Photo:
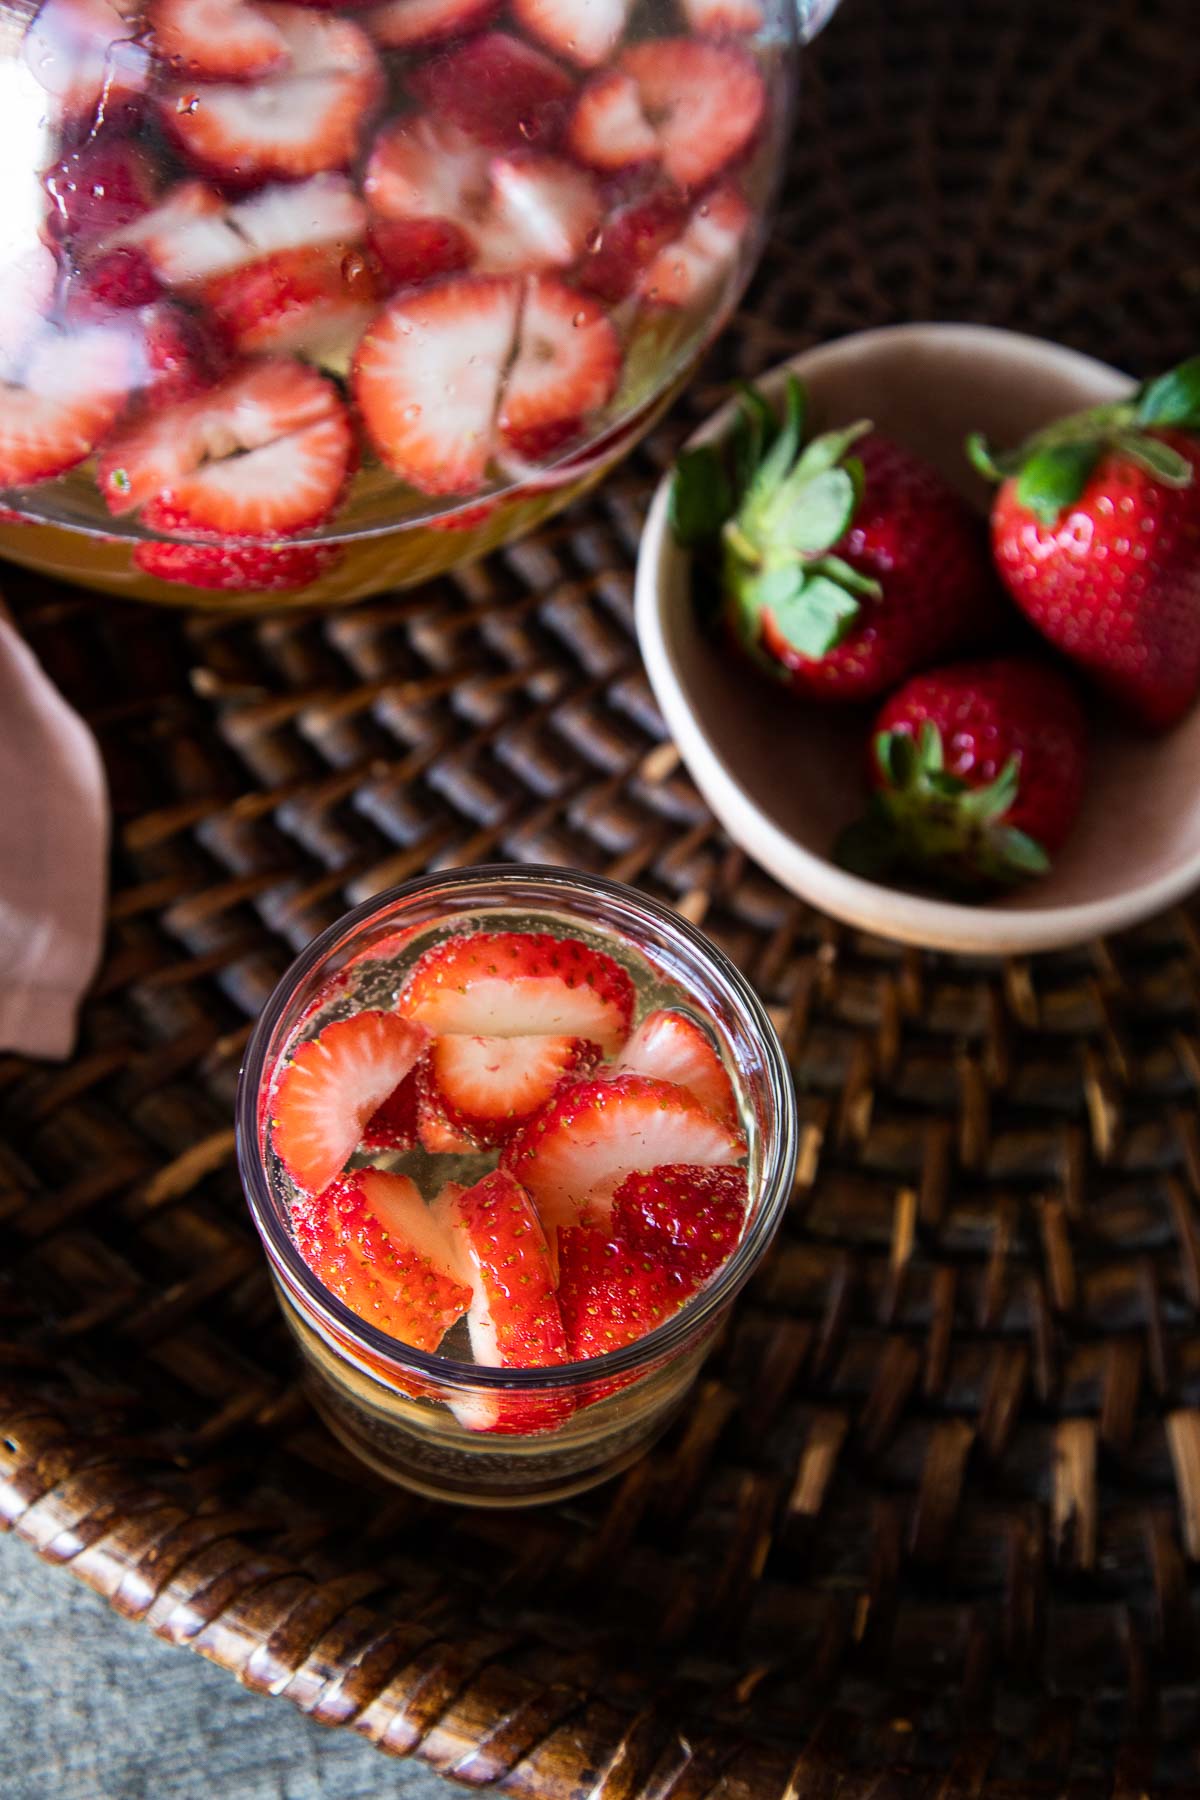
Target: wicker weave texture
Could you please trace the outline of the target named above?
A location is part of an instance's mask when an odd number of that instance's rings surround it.
[[[0,1514],[33,1545],[108,1595],[117,1609],[311,1712],[468,1781],[547,1800],[825,1800],[852,1797],[1199,1794],[1196,1603],[1200,1574],[1200,915],[1183,908],[1120,940],[1022,964],[930,958],[847,933],[788,897],[721,837],[664,736],[631,636],[632,565],[649,488],[688,424],[728,383],[815,339],[900,318],[967,317],[1044,333],[1144,373],[1192,350],[1200,279],[1200,43],[1193,0],[848,0],[811,62],[778,234],[744,309],[681,410],[618,476],[539,537],[455,578],[327,617],[177,618],[11,577],[5,591],[34,648],[101,737],[115,808],[116,867],[107,955],[75,1060],[61,1068],[0,1061]],[[560,861],[644,885],[698,921],[748,972],[773,1008],[795,1068],[804,1128],[799,1182],[778,1252],[739,1308],[685,1423],[617,1484],[559,1508],[499,1516],[432,1506],[382,1486],[344,1458],[305,1403],[232,1168],[232,1088],[250,1023],[295,951],[350,904],[424,869],[501,859]]]

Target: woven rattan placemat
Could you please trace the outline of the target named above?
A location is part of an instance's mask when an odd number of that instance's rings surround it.
[[[98,731],[112,784],[117,852],[107,955],[74,1060],[64,1068],[0,1061],[0,1509],[30,1544],[109,1595],[118,1609],[317,1715],[470,1781],[545,1800],[797,1800],[810,1797],[1200,1792],[1196,1593],[1200,1555],[1200,916],[1183,907],[1124,939],[1006,966],[921,956],[847,933],[794,901],[721,838],[662,733],[630,629],[633,559],[649,489],[686,425],[726,384],[815,339],[894,319],[967,317],[1044,333],[1145,373],[1194,350],[1200,298],[1200,31],[1191,0],[848,0],[811,62],[779,231],[744,308],[677,416],[601,491],[533,540],[455,578],[329,616],[228,621],[128,607],[9,574],[4,590],[39,656]],[[671,898],[738,959],[776,1009],[795,1068],[805,1129],[797,1198],[774,1259],[741,1305],[685,1424],[617,1484],[557,1509],[501,1516],[435,1507],[381,1486],[338,1452],[303,1400],[232,1167],[231,1097],[248,1025],[297,947],[355,900],[432,865],[505,858],[571,862]]]

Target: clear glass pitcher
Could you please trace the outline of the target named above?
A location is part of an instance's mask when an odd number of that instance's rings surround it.
[[[835,9],[835,1],[703,0],[391,0],[331,6],[262,0],[18,0],[0,24],[0,133],[7,168],[0,223],[7,280],[0,298],[0,554],[71,581],[149,599],[228,605],[346,599],[427,576],[520,534],[574,497],[628,451],[678,391],[739,297],[761,248],[787,135],[797,51]]]

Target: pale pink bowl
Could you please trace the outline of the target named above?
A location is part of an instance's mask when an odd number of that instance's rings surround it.
[[[1089,789],[1080,821],[1048,877],[1011,896],[971,907],[924,897],[853,877],[828,860],[833,839],[862,805],[863,716],[805,703],[757,679],[698,631],[690,596],[688,558],[676,547],[667,522],[668,478],[655,495],[640,550],[636,596],[638,634],[648,673],[669,729],[698,787],[731,836],[792,892],[847,923],[900,941],[959,952],[1022,953],[1058,947],[1129,926],[1180,899],[1200,881],[1200,707],[1163,739],[1135,737],[1098,708]],[[1132,386],[1128,376],[1073,351],[1014,333],[967,325],[909,325],[862,333],[804,353],[766,376],[762,386],[776,398],[790,369],[803,377],[821,425],[841,424],[863,415],[935,464],[956,487],[984,508],[988,495],[962,455],[963,440],[970,429],[983,429],[996,444],[1013,443],[1056,414],[1118,397]],[[721,436],[731,424],[733,404],[722,409],[694,436],[695,443]]]

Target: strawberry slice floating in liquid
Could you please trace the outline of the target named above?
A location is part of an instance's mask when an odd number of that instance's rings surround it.
[[[266,9],[250,0],[154,0],[148,15],[155,54],[178,73],[188,77],[239,80],[260,78],[290,67],[293,56],[287,38]]]
[[[548,47],[569,60],[588,68],[603,64],[612,53],[622,35],[633,0],[514,0],[514,13],[522,25]]]
[[[497,1168],[469,1189],[449,1192],[445,1209],[459,1247],[459,1268],[469,1273],[473,1295],[466,1319],[475,1362],[490,1366],[534,1370],[568,1361],[567,1343],[555,1290],[553,1271],[545,1234],[529,1196],[509,1172]],[[481,1393],[452,1404],[460,1421],[471,1429],[517,1434],[535,1433],[553,1428],[574,1408],[568,1393]]]
[[[564,1035],[504,1037],[446,1035],[436,1038],[429,1056],[429,1078],[433,1094],[449,1123],[460,1128],[482,1146],[506,1143],[553,1095],[565,1079],[589,1072],[596,1060],[596,1047],[583,1039]]]
[[[688,215],[685,202],[674,188],[666,184],[610,213],[595,249],[581,262],[577,279],[591,291],[614,306],[644,283],[646,272],[664,246],[676,240],[684,229]]]
[[[391,286],[382,267],[366,255],[331,245],[285,250],[215,278],[204,287],[205,301],[239,351],[303,352],[315,357],[343,346],[352,350]]]
[[[436,117],[448,121],[486,145],[501,149],[555,149],[566,129],[575,84],[560,66],[536,49],[505,32],[487,32],[411,71],[408,91]]]
[[[132,377],[130,341],[124,331],[98,326],[65,331],[46,328],[10,371],[0,366],[0,487],[23,486],[47,480],[71,469],[88,457],[113,425],[124,404]]]
[[[611,1229],[615,1237],[681,1278],[692,1289],[710,1278],[727,1260],[740,1239],[747,1211],[748,1185],[745,1168],[667,1165],[629,1175],[612,1198]]]
[[[549,933],[479,932],[445,940],[424,952],[412,969],[396,1003],[401,1013],[419,1022],[436,1037],[444,1033],[503,1037],[567,1035],[597,1043],[605,1055],[615,1053],[627,1036],[635,998],[631,978],[613,959],[575,938],[558,938]]]
[[[427,1043],[427,1033],[419,1026],[392,1013],[369,1010],[330,1024],[316,1037],[299,1045],[286,1062],[271,1102],[273,1146],[289,1174],[302,1189],[318,1193],[337,1177],[360,1142],[365,1125],[417,1062]]]
[[[761,29],[765,21],[763,10],[758,0],[682,0],[684,14],[692,28],[700,34],[721,38],[739,35],[752,35]]]
[[[610,321],[597,303],[556,280],[544,278],[529,282],[521,318],[519,349],[508,375],[498,424],[509,445],[519,454],[533,459],[549,454],[580,432],[586,416],[602,407],[613,395],[621,368],[621,347]]]
[[[110,127],[133,112],[151,77],[151,55],[139,37],[138,21],[107,0],[43,0],[21,43],[21,60],[51,100],[65,137],[88,139],[100,118]]]
[[[481,486],[492,451],[494,419],[502,375],[513,344],[520,293],[517,283],[507,280],[481,278],[454,280],[416,295],[398,297],[377,319],[361,340],[353,370],[354,392],[364,424],[379,457],[404,480],[430,495],[469,492]]]
[[[283,71],[250,84],[220,82],[171,87],[160,102],[161,120],[188,159],[225,182],[252,185],[268,177],[295,178],[344,167],[356,157],[362,133],[382,92],[382,75],[368,37],[348,19],[311,12],[301,7],[264,0],[259,9],[280,34],[289,58]]]
[[[129,138],[104,134],[91,140],[58,161],[43,175],[43,185],[53,209],[49,223],[55,234],[72,239],[77,251],[121,228],[128,226],[151,210],[158,199],[159,182],[147,151]]]
[[[302,1256],[322,1282],[361,1318],[401,1342],[429,1353],[436,1350],[447,1330],[461,1318],[471,1301],[471,1289],[458,1279],[448,1238],[408,1177],[365,1169],[294,1208],[296,1242]]]
[[[627,1042],[614,1064],[614,1072],[649,1076],[682,1087],[718,1119],[733,1127],[738,1123],[738,1110],[732,1083],[719,1054],[704,1028],[684,1013],[671,1009],[658,1009],[647,1015]]]
[[[592,78],[582,87],[568,131],[568,146],[575,156],[594,167],[606,171],[618,170],[658,159],[659,150],[658,136],[642,109],[638,85],[632,76],[612,68]]]
[[[694,210],[679,237],[663,245],[647,265],[639,284],[647,299],[659,305],[682,308],[708,300],[717,284],[732,270],[752,219],[749,207],[736,188],[726,183],[709,194]]]
[[[611,1211],[612,1195],[628,1175],[667,1164],[726,1165],[737,1163],[746,1151],[740,1131],[716,1118],[683,1089],[668,1082],[630,1073],[607,1079],[598,1078],[576,1082],[558,1095],[504,1151],[502,1161],[530,1191],[546,1228],[605,1220]]]
[[[649,39],[624,50],[616,67],[635,81],[643,114],[656,133],[661,164],[668,177],[682,187],[700,187],[751,146],[762,121],[766,98],[762,78],[754,62],[738,47],[690,38]]]
[[[100,461],[99,478],[102,493],[115,514],[142,507],[144,521],[154,529],[269,538],[316,526],[330,513],[344,486],[352,448],[352,433],[336,387],[301,363],[280,359],[251,365],[201,396],[155,415],[109,447]]]

